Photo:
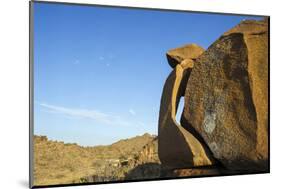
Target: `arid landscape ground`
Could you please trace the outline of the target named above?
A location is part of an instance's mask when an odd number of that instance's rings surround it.
[[[107,146],[83,147],[76,144],[69,144],[57,141],[51,141],[45,136],[34,136],[34,176],[35,185],[43,185],[64,184],[90,182],[99,182],[121,180],[157,178],[159,177],[159,166],[160,164],[157,153],[157,139],[155,136],[148,134],[128,139],[122,140]],[[150,164],[149,169],[140,167],[144,164]]]

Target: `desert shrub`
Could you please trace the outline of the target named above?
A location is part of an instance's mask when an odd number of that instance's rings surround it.
[[[86,178],[80,178],[79,182],[82,183],[87,183],[88,182]]]

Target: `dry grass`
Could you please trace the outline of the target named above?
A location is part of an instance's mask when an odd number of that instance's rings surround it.
[[[124,178],[126,173],[130,171],[134,166],[135,162],[125,166],[113,165],[112,161],[122,161],[132,157],[136,158],[144,148],[145,145],[150,143],[156,138],[148,134],[143,134],[145,135],[135,137],[130,139],[125,139],[108,146],[82,147],[76,144],[66,144],[62,142],[48,140],[46,136],[34,136],[34,185],[38,186],[43,185],[64,184],[86,182],[88,177],[95,175],[102,177],[111,177],[107,180],[116,180]]]

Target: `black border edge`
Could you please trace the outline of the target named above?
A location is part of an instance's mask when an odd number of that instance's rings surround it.
[[[232,176],[253,175],[262,174],[266,174],[270,173],[270,15],[243,14],[237,13],[210,12],[204,11],[181,10],[171,9],[152,8],[142,7],[133,7],[117,5],[104,5],[98,4],[80,3],[60,2],[52,1],[30,0],[29,3],[29,146],[29,188],[47,188],[60,187],[94,185],[106,184],[123,183],[127,183],[149,181],[175,180],[183,179],[198,178],[204,178],[219,177]],[[34,75],[33,71],[34,61],[34,32],[34,11],[33,7],[34,3],[52,4],[71,5],[93,7],[97,7],[120,8],[128,9],[149,10],[161,11],[182,12],[200,13],[207,14],[227,15],[246,16],[250,16],[265,17],[265,19],[268,19],[268,170],[259,172],[247,173],[239,173],[219,175],[203,175],[197,176],[175,177],[161,178],[132,180],[116,181],[89,183],[64,184],[44,185],[39,185],[37,186],[33,185],[34,178],[33,171],[33,143],[34,113]]]
[[[270,174],[270,128],[271,130],[270,123],[270,39],[271,41],[270,34],[270,30],[271,32],[270,28],[271,24],[270,26],[270,16],[267,16],[268,24],[268,171]]]
[[[34,50],[34,42],[33,44],[34,36],[34,26],[33,28],[34,21],[33,23],[34,17],[34,11],[33,6],[34,2],[33,1],[29,1],[29,188],[33,188],[34,175],[33,174],[33,164],[34,160],[33,153],[33,140],[34,120],[34,113],[33,109],[34,97],[34,84],[33,86],[34,80],[33,76]]]

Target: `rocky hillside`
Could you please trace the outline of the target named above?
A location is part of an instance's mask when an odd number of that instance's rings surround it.
[[[42,185],[63,184],[86,182],[98,182],[119,180],[126,179],[136,179],[153,178],[159,176],[159,161],[157,151],[157,137],[149,134],[145,134],[143,135],[128,139],[122,140],[107,146],[86,147],[82,147],[76,144],[72,144],[55,141],[51,141],[45,136],[34,136],[34,173],[35,177],[34,181],[36,186]],[[151,166],[142,167],[143,164],[151,164]],[[149,171],[149,175],[145,174]]]

